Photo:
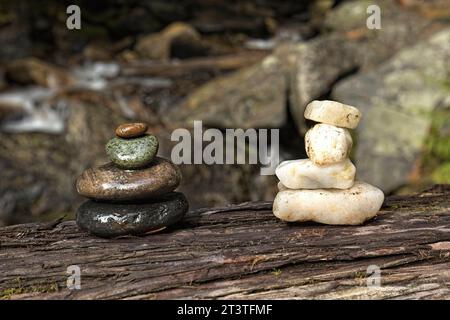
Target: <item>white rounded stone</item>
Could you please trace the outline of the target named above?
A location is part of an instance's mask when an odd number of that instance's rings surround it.
[[[349,159],[336,163],[328,165],[317,165],[309,159],[301,159],[295,160],[285,161],[278,165],[275,171],[276,176],[284,186],[290,189],[306,189],[329,188],[345,189],[350,188],[353,184],[356,171],[355,167]]]
[[[306,132],[305,139],[305,148],[309,158],[315,163],[321,165],[339,162],[347,158],[351,150],[353,142],[350,134],[348,130],[344,128],[340,128],[332,125],[324,124],[318,124]]]
[[[300,190],[286,190],[278,192],[273,204],[273,212],[275,216],[282,220],[290,222],[312,221],[325,224],[336,225],[358,225],[375,216],[381,207],[384,200],[384,195],[381,190],[367,183],[356,181],[352,188],[344,190],[330,189]]]
[[[290,190],[290,189],[283,185],[282,182],[278,182],[277,186],[279,191]]]
[[[337,102],[328,100],[318,101],[320,100],[315,100],[310,103],[307,106],[304,113],[304,117],[307,119],[322,123],[324,123],[347,128],[352,129],[356,128],[362,116],[361,112],[357,108]]]

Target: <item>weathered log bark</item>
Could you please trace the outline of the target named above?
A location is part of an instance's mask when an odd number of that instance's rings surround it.
[[[106,240],[93,237],[79,231],[73,221],[49,224],[29,224],[0,228],[0,295],[4,298],[65,298],[72,299],[116,298],[139,299],[184,298],[241,298],[245,299],[274,298],[450,298],[450,186],[438,186],[418,195],[388,197],[378,217],[361,226],[328,226],[310,223],[288,224],[278,220],[271,214],[271,203],[255,203],[191,212],[181,224],[165,232],[146,236]],[[67,269],[68,265],[78,265],[81,269],[81,290],[66,289]],[[381,270],[381,287],[367,286],[367,267],[376,264]]]

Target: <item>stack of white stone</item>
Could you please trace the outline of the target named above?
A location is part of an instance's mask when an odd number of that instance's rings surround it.
[[[290,160],[282,162],[276,169],[276,174],[280,181],[278,185],[279,191],[274,201],[273,208],[274,215],[285,221],[313,221],[326,224],[343,225],[355,225],[360,224],[376,215],[384,200],[384,195],[381,190],[369,184],[355,180],[356,169],[349,157],[353,142],[348,129],[356,128],[361,118],[361,113],[357,108],[333,101],[313,101],[307,106],[304,114],[305,118],[319,123],[310,129],[305,136],[305,147],[309,159]]]

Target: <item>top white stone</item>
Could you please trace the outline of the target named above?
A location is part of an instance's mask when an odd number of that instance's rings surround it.
[[[318,101],[320,100],[315,100],[308,104],[305,110],[304,114],[304,118],[318,122],[346,128],[352,129],[356,128],[362,116],[361,112],[356,108],[352,106],[333,101],[328,100]]]

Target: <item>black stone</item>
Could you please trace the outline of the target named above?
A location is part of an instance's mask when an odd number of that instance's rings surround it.
[[[130,204],[120,203],[99,202],[92,200],[86,201],[78,208],[76,222],[80,228],[96,236],[108,238],[126,235],[137,235],[144,234],[150,231],[168,226],[175,223],[181,219],[188,210],[189,205],[187,199],[182,193],[173,192],[162,196],[158,199],[150,201]]]

